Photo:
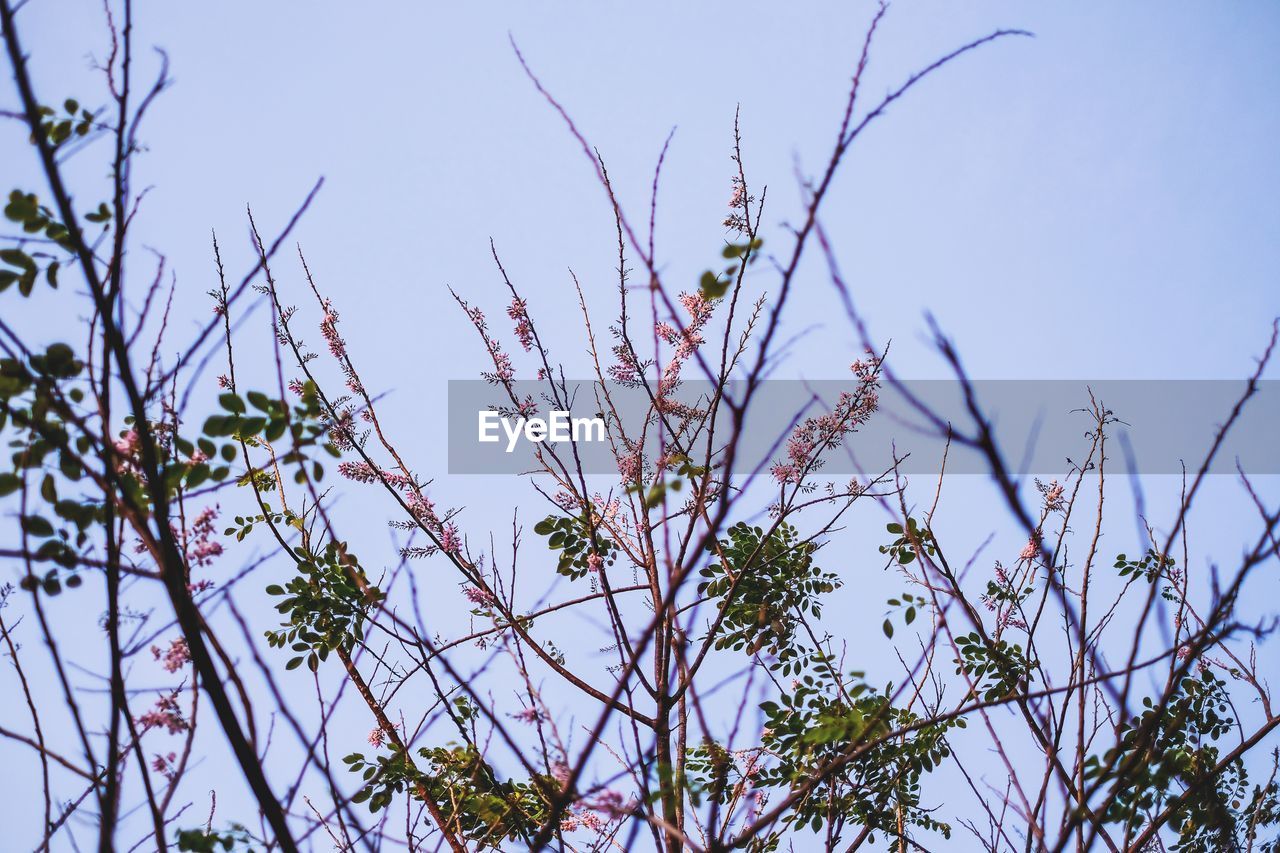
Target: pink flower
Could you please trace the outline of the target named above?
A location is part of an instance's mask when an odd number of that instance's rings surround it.
[[[139,449],[139,438],[136,430],[131,428],[127,431],[114,443],[114,447],[118,455],[127,459],[131,459],[135,457]]]
[[[371,484],[379,481],[378,471],[368,462],[360,461],[342,461],[338,466],[339,473],[346,478],[356,482]]]
[[[640,480],[642,473],[642,461],[639,452],[632,452],[622,456],[617,460],[618,470],[622,480],[626,483],[635,483]]]
[[[591,804],[591,808],[604,815],[611,820],[616,820],[627,816],[633,811],[636,804],[634,800],[629,800],[621,793],[612,789],[605,789],[599,793]]]
[[[999,618],[999,625],[1002,629],[1009,626],[1022,630],[1026,630],[1026,624],[1022,619],[1016,616],[1011,606],[1001,614]]]
[[[443,552],[450,554],[455,554],[459,552],[461,548],[461,542],[458,531],[455,525],[451,523],[447,523],[442,526],[440,534],[440,547]]]
[[[559,760],[552,763],[550,767],[551,777],[558,782],[562,789],[567,787],[571,773],[571,770],[564,761]]]
[[[700,293],[681,293],[677,298],[693,318],[693,323],[700,329],[709,319],[713,309],[712,304]]]
[[[153,771],[162,775],[172,781],[176,772],[175,762],[177,758],[176,753],[171,752],[166,755],[155,754],[151,766]]]
[[[150,649],[155,660],[162,660],[162,666],[168,673],[175,673],[191,660],[190,651],[184,637],[178,637],[171,641],[168,650],[163,651],[154,645]]]
[[[759,749],[750,749],[748,750],[742,750],[734,753],[735,758],[742,762],[742,774],[748,780],[754,779],[759,774],[761,753]]]
[[[138,721],[146,729],[159,728],[163,727],[172,735],[188,730],[190,725],[182,716],[181,712],[175,697],[167,696],[157,700],[155,707],[139,717]]]
[[[843,392],[830,412],[808,418],[794,428],[786,446],[787,462],[780,462],[771,467],[771,473],[780,484],[799,483],[804,473],[822,466],[822,452],[828,449],[840,446],[848,435],[867,422],[878,408],[878,360],[856,361],[850,366],[859,382],[857,392]]]
[[[774,464],[771,468],[771,475],[781,484],[795,483],[799,482],[799,472],[795,465],[787,464],[779,462]]]
[[[498,344],[494,343],[491,346],[491,355],[495,368],[493,372],[482,372],[482,377],[491,384],[507,384],[514,378],[514,371],[509,356],[498,348]]]
[[[527,723],[533,723],[539,720],[541,716],[537,709],[533,707],[529,707],[513,715],[513,718],[519,721]]]
[[[496,600],[490,593],[474,586],[465,586],[463,590],[465,597],[471,602],[482,607],[492,607],[496,605]]]
[[[515,323],[515,334],[525,352],[532,351],[534,342],[533,328],[527,313],[527,306],[524,300],[515,297],[508,309],[508,315]]]
[[[334,357],[343,360],[346,355],[346,344],[338,332],[337,327],[339,316],[333,308],[330,300],[324,298],[322,305],[325,314],[320,325],[321,333]]]
[[[588,570],[591,572],[599,572],[604,564],[603,558],[598,553],[592,552],[588,558]]]
[[[378,726],[371,731],[368,737],[368,743],[375,748],[380,748],[383,744],[385,740],[386,734],[382,727]]]
[[[609,366],[608,373],[613,380],[624,385],[630,385],[639,381],[639,370],[634,360],[629,358],[624,359],[619,355],[619,361]],[[615,353],[623,347],[615,347]]]
[[[1035,559],[1039,552],[1039,548],[1034,535],[1029,540],[1020,553],[1019,560],[1028,561]]]
[[[433,528],[439,526],[439,520],[431,499],[421,494],[416,490],[406,497],[406,503],[414,517],[427,526]]]
[[[185,537],[179,537],[183,540],[185,554],[189,563],[195,566],[202,567],[206,566],[223,553],[223,546],[213,538],[217,535],[214,525],[220,509],[216,506],[205,508],[188,524]]]

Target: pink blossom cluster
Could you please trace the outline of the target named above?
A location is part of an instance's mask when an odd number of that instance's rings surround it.
[[[592,498],[602,519],[606,521],[611,521],[617,518],[621,509],[621,503],[619,499],[615,498],[605,498],[598,493]]]
[[[999,615],[998,622],[999,628],[1013,627],[1017,629],[1024,630],[1028,629],[1025,623],[1020,617],[1016,616],[1013,608],[1009,607]]]
[[[492,384],[506,384],[514,379],[514,370],[509,356],[501,350],[500,345],[495,341],[489,341],[489,351],[494,364],[494,370],[490,372],[483,372],[482,377]]]
[[[140,448],[139,439],[136,429],[131,428],[125,431],[121,437],[114,442],[114,448],[116,452],[123,460],[122,465],[132,462],[136,460]]]
[[[440,519],[431,499],[422,494],[421,487],[409,476],[401,472],[381,469],[369,462],[348,460],[338,464],[339,471],[341,475],[355,482],[370,484],[383,482],[402,493],[406,505],[413,516],[437,538],[440,551],[451,554],[459,553],[462,545],[461,536],[455,524]]]
[[[566,762],[562,760],[558,760],[551,763],[550,768],[551,777],[560,785],[561,789],[567,788],[571,774],[571,770]]]
[[[583,828],[598,832],[602,831],[607,825],[604,819],[594,812],[587,810],[573,812],[567,812],[561,821],[560,828],[562,832],[571,832]]]
[[[185,554],[188,564],[197,567],[206,567],[223,553],[223,547],[216,539],[217,533],[214,526],[220,507],[212,506],[204,509],[187,524],[185,536],[181,536],[175,528],[174,535],[183,541]]]
[[[561,831],[568,832],[583,829],[599,833],[604,831],[612,821],[622,819],[633,813],[638,803],[635,798],[628,799],[618,791],[611,789],[603,789],[590,800],[566,812],[561,821]]]
[[[455,524],[451,522],[447,522],[440,526],[439,537],[441,550],[448,554],[456,554],[460,552],[461,548],[461,540],[459,532]]]
[[[733,754],[735,758],[740,764],[742,774],[747,781],[755,779],[758,775],[761,769],[761,750],[757,748],[735,751]]]
[[[714,306],[700,293],[681,293],[678,298],[681,303],[690,314],[693,319],[693,323],[699,328],[703,327],[709,320]]]
[[[353,451],[356,446],[356,433],[350,408],[344,406],[336,412],[335,416],[325,426],[329,440],[337,449],[344,451]],[[367,409],[361,412],[362,418],[368,422],[371,413]]]
[[[741,175],[734,175],[732,179],[733,191],[728,205],[730,212],[724,221],[725,227],[741,232],[747,232],[749,224],[747,217],[749,205],[753,199],[748,195]]]
[[[364,388],[350,363],[347,350],[347,344],[338,331],[339,316],[333,305],[331,300],[326,298],[321,301],[324,313],[320,326],[321,333],[335,359],[339,361],[347,386],[354,394],[364,395]],[[282,335],[282,342],[287,341]]]
[[[598,793],[591,803],[591,808],[604,815],[612,821],[626,817],[634,811],[637,801],[633,798],[628,798],[618,791],[611,789],[604,789]]]
[[[156,754],[151,763],[152,770],[172,782],[177,772],[176,767],[177,756],[173,751],[165,755]]]
[[[183,717],[175,696],[164,696],[157,700],[155,707],[140,716],[137,721],[146,729],[165,728],[170,735],[189,730],[189,724]]]
[[[345,341],[341,336],[337,328],[339,316],[328,298],[322,300],[323,316],[320,326],[322,336],[326,342],[332,355],[339,360],[344,360],[347,354]]]
[[[1035,559],[1040,552],[1038,543],[1034,534],[1028,541],[1020,553],[1018,558],[1022,561],[1030,561]]]
[[[492,594],[484,590],[474,586],[468,585],[463,588],[464,596],[471,602],[481,607],[494,607],[497,603]]]
[[[491,384],[498,385],[506,385],[514,379],[515,374],[510,358],[502,349],[500,343],[489,336],[487,320],[482,310],[477,307],[468,306],[463,302],[463,307],[472,323],[480,334],[494,364],[494,370],[481,373],[482,378]]]
[[[631,484],[639,482],[643,471],[643,464],[641,454],[637,451],[632,451],[620,455],[617,460],[618,471],[624,483]]]
[[[339,463],[338,468],[340,474],[350,480],[361,483],[370,484],[380,482],[379,472],[372,464],[363,461],[344,461]]]
[[[656,328],[659,337],[675,349],[671,359],[663,369],[656,396],[656,406],[660,412],[679,415],[692,414],[688,408],[671,400],[670,396],[680,384],[681,371],[684,364],[704,342],[701,332],[711,317],[713,304],[699,293],[681,293],[678,299],[690,316],[689,321],[678,331],[668,323],[662,321]]]
[[[153,645],[150,650],[155,660],[162,661],[162,667],[169,673],[176,673],[191,660],[190,651],[185,638],[177,637],[171,641],[169,648],[165,651]]]
[[[514,332],[523,349],[528,352],[533,349],[534,341],[533,328],[527,312],[527,306],[526,301],[517,297],[512,302],[507,311],[508,315],[515,323]]]
[[[537,414],[538,408],[536,403],[531,396],[527,396],[524,400],[517,403],[516,408],[516,414],[522,418],[531,418]]]
[[[1060,510],[1063,506],[1064,487],[1055,480],[1049,484],[1044,493],[1045,505],[1046,510]]]
[[[632,386],[640,381],[641,367],[637,362],[629,346],[625,343],[619,343],[612,348],[616,361],[606,370],[613,380],[625,386]]]
[[[534,707],[530,707],[524,709],[517,713],[511,716],[518,721],[532,724],[538,721],[542,718],[540,712]]]
[[[795,427],[786,445],[787,460],[775,463],[770,470],[773,477],[781,484],[798,484],[805,472],[819,467],[821,463],[820,455],[827,449],[839,446],[847,435],[866,423],[878,408],[878,360],[873,358],[868,361],[856,360],[850,367],[860,384],[856,392],[843,392],[831,411],[822,415],[810,417]]]

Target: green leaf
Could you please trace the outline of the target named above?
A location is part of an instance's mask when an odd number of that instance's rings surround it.
[[[34,271],[37,267],[35,261],[23,251],[16,249],[5,249],[0,251],[0,260],[27,271]]]
[[[219,403],[226,410],[235,414],[241,414],[245,413],[246,409],[244,402],[238,395],[233,392],[225,392],[219,396]]]
[[[238,419],[232,416],[213,415],[206,420],[202,430],[205,435],[217,437],[229,435],[233,432]]]
[[[723,297],[727,291],[729,286],[729,281],[719,279],[712,271],[707,271],[702,274],[700,281],[700,291],[703,296],[708,299],[718,299]]]
[[[42,517],[38,516],[23,516],[21,522],[23,529],[32,536],[45,537],[52,536],[54,532],[54,528],[50,522]]]
[[[245,438],[257,435],[266,426],[266,419],[261,417],[249,417],[244,419],[239,423],[237,432],[240,437]]]

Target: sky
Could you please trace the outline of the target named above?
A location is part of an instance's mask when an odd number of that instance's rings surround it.
[[[342,315],[344,334],[369,384],[387,395],[383,416],[415,446],[415,464],[480,526],[507,523],[521,492],[493,501],[494,479],[442,476],[447,467],[441,405],[447,380],[476,377],[486,354],[448,292],[450,287],[501,318],[505,292],[490,257],[490,238],[567,371],[586,366],[570,270],[602,313],[612,304],[616,252],[610,208],[587,158],[523,73],[512,42],[602,155],[625,208],[643,220],[658,154],[672,132],[658,199],[657,255],[667,281],[690,283],[718,261],[730,184],[734,116],[739,114],[748,178],[767,187],[766,248],[787,248],[785,225],[800,213],[797,181],[825,165],[872,5],[865,3],[494,2],[479,4],[167,3],[137,2],[137,45],[165,50],[173,83],[150,112],[133,183],[150,189],[135,229],[136,241],[163,253],[178,282],[174,329],[179,337],[209,318],[213,230],[233,274],[251,266],[246,206],[269,239],[322,176],[325,184],[294,234],[318,282]],[[1030,29],[1035,38],[1006,38],[962,58],[912,91],[856,142],[822,215],[859,308],[880,340],[892,339],[895,372],[916,379],[948,375],[925,337],[927,310],[955,340],[972,375],[988,379],[1235,379],[1249,375],[1280,309],[1280,159],[1274,155],[1280,132],[1280,6],[1267,2],[1083,4],[919,1],[894,4],[880,27],[863,87],[872,100],[956,46],[1000,28]],[[19,20],[40,90],[48,102],[94,91],[91,57],[105,55],[100,4],[85,0],[30,0]],[[838,378],[858,352],[820,262],[803,267],[785,329],[803,335],[779,375],[812,379]],[[6,180],[30,181],[33,162],[20,132],[0,134]],[[68,166],[84,188],[104,179],[102,147],[89,149]],[[66,318],[14,310],[34,336],[64,334]],[[286,252],[276,275],[309,311],[298,264]],[[956,483],[957,502],[991,491],[975,479]],[[139,50],[138,74],[155,74],[161,54]],[[267,336],[261,313],[243,344],[249,353]],[[1174,493],[1158,478],[1147,485],[1154,504]],[[879,621],[879,604],[850,618]],[[995,521],[968,535],[975,548]],[[13,108],[13,92],[3,89],[0,109]],[[23,802],[11,779],[0,790]],[[357,524],[375,514],[357,505]]]

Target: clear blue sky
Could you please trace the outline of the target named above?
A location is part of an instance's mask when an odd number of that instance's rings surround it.
[[[455,3],[137,2],[138,44],[167,50],[175,85],[153,109],[135,187],[153,185],[134,239],[163,251],[179,277],[178,332],[208,317],[212,269],[209,232],[216,228],[233,272],[249,265],[244,209],[250,203],[265,232],[275,232],[320,175],[326,184],[297,233],[313,270],[342,313],[345,334],[371,387],[392,392],[385,412],[402,436],[421,436],[415,462],[425,474],[445,471],[444,438],[431,414],[449,378],[469,378],[485,367],[484,353],[445,289],[450,285],[499,316],[505,299],[488,254],[491,236],[569,373],[585,364],[568,268],[575,270],[602,312],[610,304],[615,258],[610,210],[583,155],[520,71],[508,34],[605,157],[625,205],[640,216],[662,140],[676,127],[660,200],[658,255],[670,282],[689,281],[717,260],[730,181],[733,110],[740,104],[747,167],[754,183],[770,186],[765,223],[775,245],[786,243],[778,226],[798,213],[795,170],[812,174],[827,157],[870,3],[544,2]],[[921,338],[927,307],[957,339],[974,375],[987,378],[1226,378],[1246,375],[1280,308],[1280,98],[1280,6],[1268,2],[1079,4],[939,1],[895,5],[882,25],[864,90],[873,98],[952,47],[1002,26],[1030,29],[1037,38],[1006,40],[966,57],[916,89],[858,142],[828,204],[824,221],[874,332],[895,339],[895,369],[910,377],[946,375]],[[100,4],[87,0],[31,0],[19,20],[46,101],[75,95],[92,104],[88,56],[104,54]],[[836,302],[817,264],[801,278],[788,328],[816,327],[785,368],[791,376],[838,377],[858,348],[842,323],[827,324]],[[486,505],[467,517],[476,531],[506,524],[521,492],[495,506],[491,481],[441,478],[435,488],[450,505]],[[31,157],[19,133],[0,134],[6,181],[30,174]],[[88,151],[73,167],[86,182],[102,179],[101,151]],[[0,787],[11,804],[35,794],[6,777]],[[288,256],[276,271],[288,287],[302,285]],[[139,74],[155,70],[156,54],[139,51]]]

